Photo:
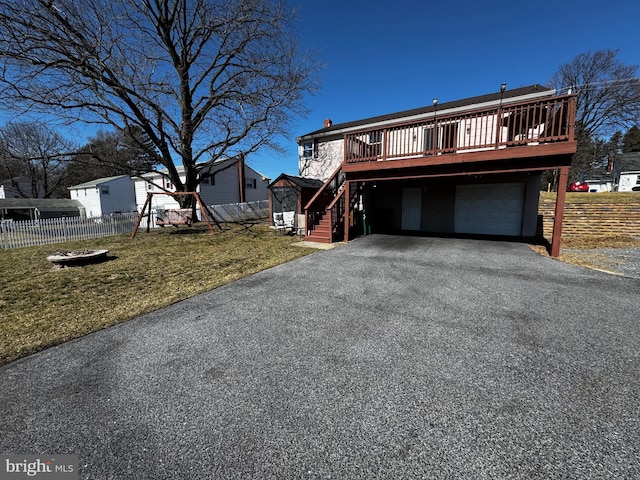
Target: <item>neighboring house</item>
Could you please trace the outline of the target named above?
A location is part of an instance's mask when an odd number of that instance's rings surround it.
[[[542,171],[560,168],[560,182],[552,243],[552,255],[559,255],[560,235],[568,170],[577,145],[574,139],[575,95],[557,96],[555,90],[533,85],[512,90],[441,104],[435,98],[432,106],[334,125],[327,119],[324,128],[298,137],[300,175],[325,181],[324,186],[306,207],[307,239],[326,242],[347,240],[355,235],[371,232],[406,232],[448,235],[494,235],[532,238],[537,232],[538,197]]]
[[[134,190],[134,183],[128,175],[101,178],[91,181],[69,187],[70,195],[71,199],[76,200],[82,203],[85,209],[87,217],[92,218],[115,213],[132,212],[136,212],[136,204]]]
[[[618,190],[620,192],[640,192],[640,171],[630,171],[628,172],[621,172],[619,177]]]
[[[29,220],[35,220],[52,218],[85,216],[85,210],[83,205],[77,200],[65,199],[37,199],[12,198],[8,199],[0,199],[0,219],[12,219],[16,221]]]
[[[234,157],[216,162],[209,168],[200,172],[202,180],[196,190],[203,202],[206,206],[234,203],[261,201],[268,200],[267,187],[269,183],[268,178]],[[175,187],[165,175],[153,172],[141,175],[140,177],[134,177],[136,205],[139,212],[146,202],[148,193],[160,193],[164,191],[175,192]],[[152,195],[152,208],[164,210],[180,208],[178,204],[174,198],[168,195]],[[178,171],[184,181],[183,166],[177,166]]]
[[[633,152],[620,155],[614,167],[614,175],[617,174],[617,179],[618,191],[623,192],[636,192],[640,191],[640,152]]]

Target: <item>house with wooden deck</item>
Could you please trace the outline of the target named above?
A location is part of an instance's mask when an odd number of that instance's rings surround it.
[[[507,90],[503,84],[499,92],[440,104],[436,100],[427,107],[338,124],[326,120],[322,129],[298,137],[299,167],[301,176],[323,180],[324,184],[305,206],[305,239],[321,242],[347,241],[355,236],[374,232],[447,235],[482,235],[527,238],[536,236],[538,224],[538,203],[541,177],[544,170],[559,169],[560,177],[555,213],[551,253],[559,256],[562,219],[568,172],[577,145],[574,137],[575,95],[557,95],[555,90],[536,85]]]

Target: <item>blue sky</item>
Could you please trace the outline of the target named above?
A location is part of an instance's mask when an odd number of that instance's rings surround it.
[[[604,49],[619,49],[618,59],[628,65],[640,65],[640,0],[565,0],[557,3],[549,2],[442,0],[287,0],[298,7],[301,47],[315,51],[324,67],[319,73],[321,88],[317,94],[306,98],[306,105],[310,112],[307,118],[293,120],[289,136],[278,141],[287,151],[282,155],[269,151],[259,152],[248,157],[248,164],[273,180],[281,173],[298,174],[296,137],[321,128],[325,117],[339,123],[430,105],[435,96],[441,103],[498,91],[501,83],[506,81],[508,89],[537,83],[546,84],[561,65],[570,62],[579,54]],[[75,125],[75,140],[82,145],[78,129],[83,127]],[[88,137],[95,134],[96,128],[85,128]],[[3,121],[12,119],[0,114]]]
[[[393,0],[298,0],[300,20],[299,27],[303,46],[316,51],[325,68],[320,72],[321,91],[307,98],[308,118],[294,120],[290,138],[281,140],[288,152],[282,156],[268,152],[254,154],[247,162],[272,180],[281,173],[297,174],[296,137],[321,128],[325,118],[331,118],[334,124],[429,105],[436,96],[441,103],[497,91],[504,81],[508,89],[538,83],[545,85],[562,64],[570,62],[581,53],[604,49],[619,49],[618,59],[629,65],[640,65],[640,4],[637,0],[536,2]]]

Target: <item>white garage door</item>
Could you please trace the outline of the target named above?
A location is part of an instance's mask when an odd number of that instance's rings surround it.
[[[456,195],[454,219],[454,229],[456,233],[521,236],[524,199],[524,183],[507,183],[505,184],[464,185],[458,185],[456,189]]]

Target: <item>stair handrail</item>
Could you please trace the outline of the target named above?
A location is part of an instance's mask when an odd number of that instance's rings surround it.
[[[344,185],[341,185],[338,190],[334,198],[329,204],[326,208],[325,210],[328,211],[332,210],[335,205],[340,198],[345,192]]]
[[[341,171],[343,166],[341,163],[338,167],[324,183],[322,187],[320,187],[309,202],[305,205],[304,209],[305,211],[309,210],[323,191],[325,191],[328,186],[338,175]]]

